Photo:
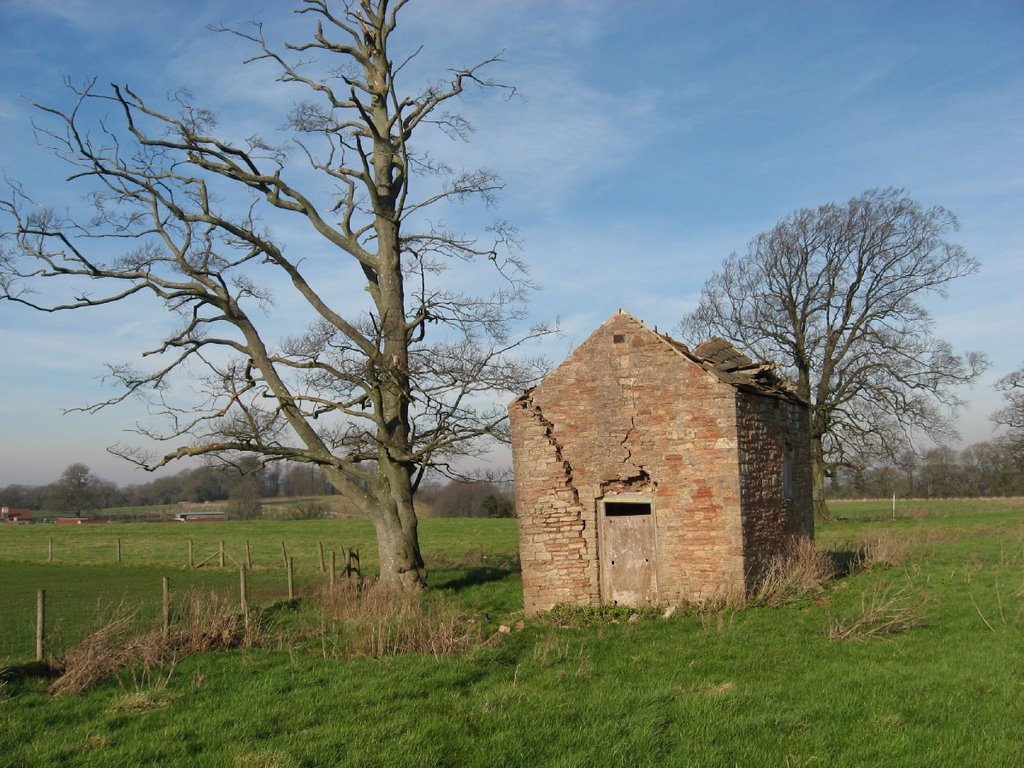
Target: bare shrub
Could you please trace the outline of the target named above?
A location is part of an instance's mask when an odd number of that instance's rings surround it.
[[[756,603],[770,607],[775,607],[811,596],[821,591],[823,582],[835,576],[835,565],[829,554],[817,548],[814,541],[809,538],[800,538],[793,541],[784,552],[772,558],[763,576],[758,583],[754,592],[753,599]]]
[[[178,620],[172,628],[167,639],[169,646],[181,654],[201,653],[208,651],[223,650],[254,645],[259,637],[259,622],[253,617],[247,622],[227,596],[213,591],[190,591],[179,609]]]
[[[309,520],[320,519],[327,519],[330,508],[323,502],[317,499],[311,499],[296,504],[293,515],[295,519]]]
[[[138,610],[126,608],[123,604],[115,607],[108,619],[67,652],[63,661],[61,674],[49,687],[49,692],[56,696],[81,693],[116,673],[131,657],[131,635],[135,625]]]
[[[363,585],[343,583],[322,591],[320,597],[326,654],[328,643],[346,657],[380,657],[412,653],[438,656],[447,655],[463,650],[481,639],[479,624],[460,613],[438,593],[414,594],[380,583]]]
[[[68,651],[62,662],[62,673],[47,690],[54,696],[82,693],[125,669],[146,676],[152,670],[189,654],[252,645],[259,636],[258,621],[248,622],[233,609],[224,597],[216,593],[192,592],[182,605],[180,621],[165,636],[161,630],[139,633],[138,610],[119,605],[81,642]]]
[[[882,637],[898,633],[922,625],[921,610],[930,598],[915,595],[907,586],[894,591],[891,587],[873,590],[870,595],[862,596],[860,610],[856,615],[843,619],[831,619],[829,629],[829,638],[833,640],[862,640],[873,637]]]

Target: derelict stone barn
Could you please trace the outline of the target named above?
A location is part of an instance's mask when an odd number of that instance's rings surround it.
[[[712,339],[691,350],[620,310],[602,325],[553,372],[509,406],[525,607],[528,613],[549,609],[559,603],[649,605],[701,600],[751,588],[772,556],[784,549],[793,538],[813,535],[807,406],[765,365],[755,364],[722,339]]]

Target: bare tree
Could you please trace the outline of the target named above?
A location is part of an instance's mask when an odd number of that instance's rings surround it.
[[[977,271],[979,263],[947,237],[959,227],[954,216],[942,207],[924,208],[899,189],[870,190],[844,205],[834,204],[797,211],[751,241],[746,256],[731,255],[704,285],[698,307],[681,321],[681,332],[688,341],[719,333],[764,358],[784,364],[811,409],[810,430],[815,516],[827,517],[823,483],[830,466],[844,463],[847,458],[898,454],[910,436],[920,432],[938,441],[954,434],[948,416],[962,404],[955,387],[973,380],[986,365],[983,356],[973,353],[958,357],[949,343],[932,335],[933,320],[920,301],[930,294],[944,295],[948,283]]]
[[[238,141],[185,92],[172,97],[169,107],[157,108],[127,86],[71,88],[76,98],[67,110],[37,104],[45,119],[35,127],[40,140],[74,168],[69,181],[89,185],[92,213],[85,222],[51,212],[17,184],[1,205],[9,220],[0,278],[3,298],[48,312],[81,309],[148,295],[178,319],[179,324],[144,354],[157,361],[150,369],[113,365],[109,373],[121,389],[117,396],[85,409],[95,411],[145,393],[170,421],[167,431],[139,426],[144,437],[185,443],[158,456],[119,446],[112,450],[150,470],[182,457],[258,455],[263,463],[284,460],[314,465],[376,525],[382,578],[417,590],[425,581],[412,492],[428,467],[446,469],[483,439],[504,434],[504,409],[492,404],[495,390],[520,391],[536,374],[532,361],[517,358],[520,343],[549,329],[538,326],[513,338],[530,285],[510,226],[496,221],[483,239],[449,231],[433,208],[474,198],[489,202],[503,184],[490,170],[457,170],[412,144],[436,131],[464,139],[471,126],[446,107],[469,87],[514,92],[484,74],[499,58],[456,69],[416,90],[402,91],[397,83],[412,70],[417,51],[400,55],[390,49],[398,13],[408,0],[303,0],[295,12],[315,22],[307,41],[277,45],[268,41],[263,26],[215,30],[253,46],[249,64],[272,67],[279,81],[306,92],[287,114],[287,137],[277,144],[257,136]],[[439,276],[450,266],[478,262],[495,268],[498,287],[488,295],[468,295],[446,288]],[[276,341],[273,288],[308,309],[307,331]],[[361,282],[369,298],[363,307],[332,303],[331,289],[315,284],[326,267],[345,280]],[[269,230],[268,217],[305,226],[321,245],[296,256]],[[204,402],[186,407],[165,392],[182,370],[202,383]],[[66,298],[45,304],[29,291],[34,281],[67,281]]]
[[[996,384],[996,389],[1002,392],[1007,404],[992,415],[992,419],[997,423],[1006,427],[1005,439],[1014,455],[1024,459],[1024,366],[1002,377]]]
[[[88,466],[82,463],[73,463],[64,470],[58,480],[50,486],[46,504],[49,508],[56,511],[73,513],[77,517],[81,517],[82,513],[98,509],[102,504],[102,497],[109,494],[110,489],[104,486],[113,486],[94,475]]]

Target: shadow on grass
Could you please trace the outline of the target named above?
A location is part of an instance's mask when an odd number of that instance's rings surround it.
[[[24,663],[5,666],[0,665],[0,683],[9,682],[18,682],[33,678],[53,679],[59,676],[62,672],[62,667],[58,664],[47,662],[32,661]]]
[[[833,565],[835,578],[842,578],[850,576],[857,572],[860,566],[864,561],[865,557],[865,553],[863,549],[858,549],[854,550],[831,550],[826,553],[831,560]]]
[[[450,590],[457,592],[461,590],[503,580],[518,573],[519,569],[515,567],[470,566],[459,568],[442,568],[435,571],[431,574],[430,583],[431,587]]]

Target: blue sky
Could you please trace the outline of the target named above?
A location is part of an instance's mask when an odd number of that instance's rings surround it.
[[[982,350],[993,362],[990,372],[963,396],[971,402],[958,421],[965,444],[992,437],[988,414],[1000,404],[992,383],[1024,361],[1024,2],[646,2],[487,0],[421,0],[408,7],[398,42],[424,45],[417,70],[441,75],[448,66],[471,64],[503,49],[505,62],[493,74],[517,86],[521,97],[510,101],[472,92],[460,107],[478,129],[470,142],[436,147],[459,164],[494,167],[507,182],[498,213],[520,226],[525,257],[542,288],[531,304],[535,320],[559,316],[566,335],[545,349],[556,363],[619,306],[666,331],[694,304],[705,279],[726,256],[793,210],[851,198],[872,187],[902,186],[923,205],[945,205],[961,219],[957,240],[982,262],[982,271],[954,286],[948,299],[930,302],[938,333],[961,351]],[[168,3],[73,0],[0,0],[0,45],[6,65],[0,88],[0,168],[56,207],[74,204],[76,190],[63,184],[64,170],[34,143],[26,97],[66,107],[62,77],[124,83],[153,100],[182,86],[219,113],[224,129],[241,136],[259,130],[272,136],[294,96],[272,86],[268,70],[240,64],[248,51],[204,28],[210,23],[238,24],[256,16],[274,33],[306,26],[283,13],[286,3],[221,1]],[[72,461],[84,461],[102,476],[126,484],[150,477],[104,452],[146,413],[138,402],[92,416],[61,411],[111,395],[100,382],[104,363],[131,359],[153,342],[164,318],[139,303],[90,313],[43,315],[0,302],[0,484],[49,482]],[[486,220],[471,209],[451,216],[470,229]],[[299,247],[313,246],[300,232],[281,231]],[[280,307],[282,333],[288,332],[287,304]]]

